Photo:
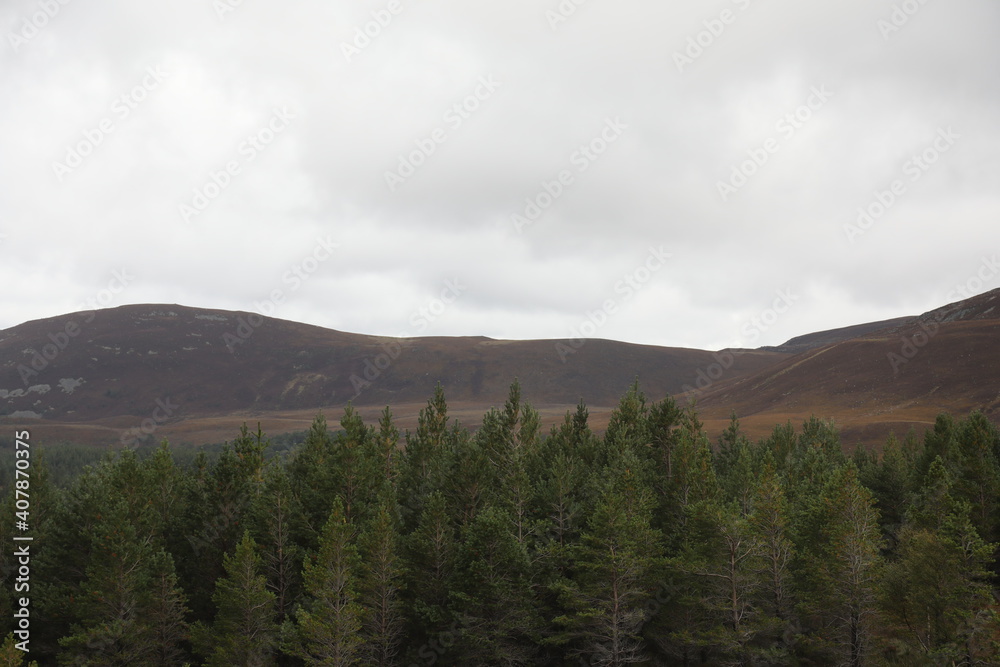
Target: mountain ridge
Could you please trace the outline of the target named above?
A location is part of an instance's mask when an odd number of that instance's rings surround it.
[[[471,414],[503,403],[509,383],[518,378],[527,401],[550,409],[552,419],[579,401],[609,409],[636,377],[652,401],[672,394],[682,401],[696,399],[711,431],[734,411],[759,431],[787,418],[805,418],[813,414],[868,428],[877,417],[910,425],[925,423],[932,408],[982,409],[995,420],[1000,412],[1000,368],[993,350],[1000,337],[999,289],[917,315],[854,325],[794,337],[781,346],[717,351],[644,345],[599,339],[499,340],[483,336],[398,338],[351,333],[245,312],[162,304],[139,304],[33,320],[0,331],[0,419],[56,428],[52,433],[100,433],[103,439],[131,423],[146,421],[164,402],[177,408],[155,425],[162,434],[184,422],[261,417],[339,412],[349,401],[362,409],[403,406],[414,415],[440,381],[451,400]]]

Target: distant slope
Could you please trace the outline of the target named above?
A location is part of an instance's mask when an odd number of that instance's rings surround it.
[[[762,349],[790,353],[799,353],[812,349],[859,337],[869,333],[883,329],[901,326],[915,319],[915,317],[909,316],[838,328],[798,336],[791,339],[779,346],[760,348]]]
[[[450,402],[467,422],[504,401],[510,383],[518,377],[525,399],[542,409],[549,424],[581,398],[593,409],[596,424],[606,423],[609,411],[636,376],[650,400],[674,393],[682,403],[694,398],[711,435],[718,435],[734,411],[750,435],[760,436],[785,419],[798,423],[812,415],[836,420],[847,442],[879,443],[891,428],[902,434],[912,425],[922,430],[942,409],[958,413],[980,408],[996,422],[1000,415],[1000,289],[911,318],[899,318],[799,336],[776,348],[716,352],[628,344],[606,340],[568,341],[503,341],[480,337],[383,338],[349,333],[246,313],[168,305],[135,305],[33,321],[0,332],[0,422],[33,425],[46,437],[101,443],[115,442],[125,430],[155,421],[157,438],[178,433],[191,443],[230,437],[240,422],[260,419],[274,428],[302,429],[320,409],[335,421],[349,400],[371,417],[378,408],[389,405],[409,425],[440,381]]]
[[[694,382],[699,370],[714,363],[714,353],[698,350],[637,345],[604,340],[587,340],[578,350],[565,340],[560,355],[554,341],[499,341],[482,337],[389,339],[348,333],[245,313],[164,305],[134,305],[29,322],[0,332],[0,412],[17,418],[77,422],[125,416],[149,417],[164,400],[175,406],[171,419],[246,411],[252,413],[341,407],[351,400],[357,405],[379,406],[427,401],[438,381],[444,384],[449,400],[484,407],[501,404],[514,377],[519,378],[526,398],[536,404],[575,404],[581,397],[590,404],[614,404],[636,376],[650,397],[660,398]],[[727,374],[732,377],[761,369],[787,356],[781,352],[757,351],[740,356]]]
[[[807,350],[765,369],[710,388],[699,397],[698,404],[708,419],[724,420],[731,411],[761,426],[790,419],[800,420],[811,415],[834,418],[849,433],[862,434],[868,440],[880,438],[891,428],[902,434],[911,426],[929,425],[938,413],[945,410],[962,413],[979,408],[996,422],[1000,416],[1000,289],[983,294],[850,339]]]

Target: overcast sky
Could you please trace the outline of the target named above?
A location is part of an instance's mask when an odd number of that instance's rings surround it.
[[[346,331],[384,335],[484,335],[496,338],[563,338],[581,334],[640,343],[707,348],[775,344],[807,332],[923,311],[1000,285],[1000,39],[1000,6],[993,0],[844,0],[834,3],[763,0],[502,0],[359,1],[173,0],[167,3],[7,0],[0,9],[0,257],[0,328],[96,306],[155,303],[254,311]]]

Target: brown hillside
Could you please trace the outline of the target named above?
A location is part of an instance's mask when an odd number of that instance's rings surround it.
[[[26,423],[62,437],[104,441],[112,433],[164,414],[163,405],[172,413],[157,425],[160,434],[168,433],[170,424],[194,419],[211,420],[230,414],[233,421],[297,411],[313,414],[322,408],[333,421],[350,399],[357,406],[420,405],[432,395],[435,383],[442,382],[450,402],[467,406],[470,414],[503,403],[510,383],[519,377],[526,400],[541,406],[572,406],[581,398],[591,405],[613,405],[636,376],[651,399],[679,392],[715,361],[714,353],[698,350],[637,345],[593,339],[574,349],[569,341],[500,341],[481,337],[392,339],[345,333],[246,313],[198,309],[174,305],[134,305],[29,322],[0,332],[0,407],[8,422]],[[763,368],[788,355],[771,351],[754,351],[741,355],[727,372],[732,377]],[[199,441],[197,430],[188,433],[193,441]]]
[[[794,424],[811,415],[833,419],[840,427],[845,441],[880,442],[891,429],[902,436],[912,425],[920,433],[942,411],[965,413],[978,408],[995,421],[1000,421],[1000,290],[993,291],[860,336],[803,352],[758,372],[713,386],[697,399],[704,416],[717,430],[733,410],[753,432],[762,433],[778,422],[792,419]]]

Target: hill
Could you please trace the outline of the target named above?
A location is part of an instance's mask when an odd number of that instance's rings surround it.
[[[715,364],[716,353],[699,350],[638,345],[595,339],[583,341],[503,341],[480,337],[383,338],[336,331],[250,313],[200,309],[174,305],[133,305],[34,321],[0,331],[0,411],[11,419],[55,428],[48,433],[98,442],[152,418],[163,435],[180,422],[232,416],[236,422],[287,413],[298,428],[320,409],[335,421],[346,402],[374,408],[423,405],[441,381],[450,401],[475,413],[503,403],[512,380],[520,379],[525,396],[539,407],[558,406],[557,415],[583,398],[589,405],[612,406],[636,376],[651,397],[681,392],[686,383],[695,383],[699,370]],[[759,370],[788,355],[773,351],[752,351],[742,355],[727,373],[736,375]],[[186,436],[201,439],[196,429]]]
[[[260,423],[271,434],[306,429],[317,411],[336,421],[349,400],[371,421],[389,404],[401,428],[411,428],[438,381],[444,385],[452,413],[465,424],[476,424],[488,408],[502,404],[513,379],[520,379],[524,398],[539,408],[547,425],[556,422],[581,399],[589,406],[594,427],[602,430],[614,405],[636,377],[651,401],[672,393],[683,403],[695,399],[711,436],[719,435],[734,412],[752,437],[763,435],[788,419],[797,425],[812,415],[835,420],[847,443],[879,444],[892,429],[902,436],[911,426],[921,432],[943,409],[961,414],[979,408],[995,421],[1000,420],[1000,361],[996,352],[1000,334],[1000,289],[919,315],[851,326],[796,337],[777,347],[719,352],[631,344],[599,339],[507,341],[480,337],[385,338],[338,331],[249,313],[165,305],[132,305],[33,321],[0,331],[0,421],[32,426],[41,437],[107,445],[165,438],[198,444],[231,438],[241,422]]]
[[[834,419],[845,438],[878,443],[892,430],[901,436],[912,426],[920,433],[943,410],[962,414],[978,408],[994,421],[1000,420],[1000,357],[997,353],[1000,336],[1000,290],[993,291],[913,317],[887,321],[885,325],[848,339],[816,347],[782,360],[772,366],[713,386],[696,398],[705,418],[719,425],[733,411],[757,432],[790,418],[795,422],[812,415]]]

